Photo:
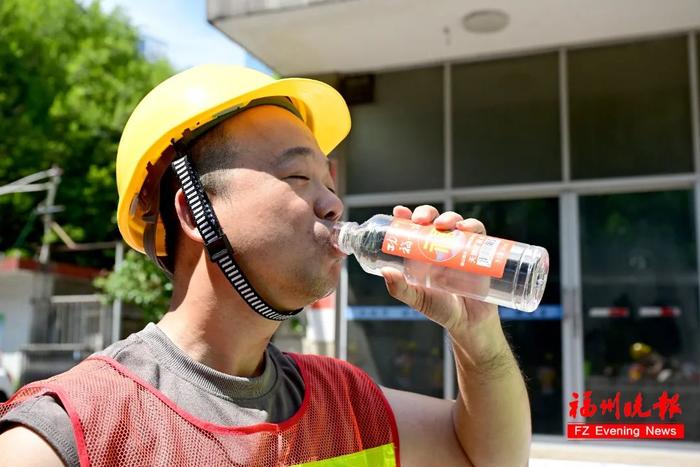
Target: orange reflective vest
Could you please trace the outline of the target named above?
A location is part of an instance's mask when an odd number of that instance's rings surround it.
[[[305,384],[305,395],[301,406],[291,418],[281,423],[262,423],[250,426],[236,427],[216,425],[197,418],[179,408],[162,393],[112,359],[99,356],[90,357],[67,372],[52,378],[25,386],[8,402],[0,405],[0,417],[22,401],[43,394],[52,395],[63,404],[70,418],[76,440],[81,466],[257,466],[261,467],[276,466],[399,466],[399,442],[394,415],[382,392],[365,373],[344,361],[318,356],[290,354],[298,365]]]

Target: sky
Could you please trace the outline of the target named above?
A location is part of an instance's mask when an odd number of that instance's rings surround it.
[[[271,72],[267,68],[221,32],[206,21],[206,0],[100,0],[102,11],[109,12],[119,6],[132,23],[138,28],[150,47],[158,51],[168,59],[176,69],[181,70],[198,64],[217,63],[247,65],[264,71]],[[84,4],[90,4],[91,0],[80,0]]]

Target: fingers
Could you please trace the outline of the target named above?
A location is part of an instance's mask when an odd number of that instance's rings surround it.
[[[427,225],[432,223],[439,215],[439,211],[435,207],[428,205],[421,205],[416,208],[413,213],[411,220],[415,223],[423,225]]]
[[[456,327],[461,320],[462,314],[461,309],[455,306],[457,302],[453,295],[444,293],[426,288],[422,286],[409,284],[403,274],[397,269],[390,267],[382,267],[381,272],[385,280],[386,286],[388,291],[391,296],[401,301],[410,307],[424,314],[428,318],[444,327],[449,331]]]
[[[461,215],[451,211],[440,214],[433,222],[437,229],[444,230],[452,230],[456,228],[457,223],[462,221],[464,219]]]
[[[476,219],[472,218],[469,218],[458,222],[457,221],[456,228],[460,230],[471,232],[479,234],[486,235],[486,229],[483,223]]]
[[[411,219],[412,211],[408,208],[404,206],[398,205],[393,208],[393,216],[397,218]]]
[[[402,273],[397,269],[390,267],[384,267],[380,270],[385,280],[387,289],[391,296],[405,303],[409,306],[418,311],[425,312],[430,308],[430,304],[426,294],[424,289],[410,286],[405,279]]]
[[[393,216],[397,218],[410,219],[415,223],[423,225],[433,224],[440,230],[452,230],[456,229],[479,234],[486,235],[486,229],[483,223],[476,219],[472,218],[465,219],[459,214],[452,211],[448,211],[441,214],[435,207],[428,205],[423,205],[419,206],[413,211],[403,205],[398,205],[393,208]]]

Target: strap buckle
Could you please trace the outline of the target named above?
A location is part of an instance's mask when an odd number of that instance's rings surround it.
[[[222,234],[204,245],[206,249],[210,260],[211,261],[216,263],[219,259],[228,254],[229,251],[231,251],[231,246],[226,234]]]

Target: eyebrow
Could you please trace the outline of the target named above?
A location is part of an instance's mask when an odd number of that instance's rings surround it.
[[[311,148],[304,146],[295,146],[285,150],[276,158],[275,167],[279,167],[288,161],[298,157],[302,157],[306,158],[314,156],[314,152]],[[330,160],[326,159],[327,166],[330,172],[331,165]]]

